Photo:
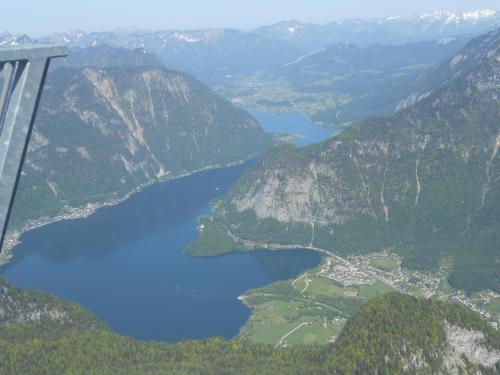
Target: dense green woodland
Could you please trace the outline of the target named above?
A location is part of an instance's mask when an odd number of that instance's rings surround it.
[[[276,349],[272,346],[246,341],[228,341],[216,338],[205,341],[188,341],[173,345],[140,341],[117,335],[95,320],[92,315],[74,303],[64,302],[44,293],[19,289],[0,279],[0,299],[2,303],[0,311],[0,373],[12,375],[97,374],[307,374],[401,374],[412,353],[418,353],[426,366],[404,373],[431,374],[442,368],[442,357],[447,350],[444,320],[449,324],[483,332],[485,336],[480,343],[490,350],[500,350],[500,333],[485,323],[474,313],[462,306],[434,301],[422,300],[399,294],[390,294],[374,299],[365,305],[349,320],[336,344],[321,346]],[[481,368],[482,374],[498,374],[500,367],[498,363],[496,368]],[[481,367],[464,360],[470,371]]]

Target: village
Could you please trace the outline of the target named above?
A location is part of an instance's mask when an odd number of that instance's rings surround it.
[[[468,296],[465,292],[451,288],[447,282],[448,273],[445,268],[441,267],[434,273],[411,270],[401,267],[401,259],[398,255],[385,251],[366,255],[343,258],[336,256],[328,256],[324,266],[318,273],[345,287],[364,285],[374,285],[378,280],[390,286],[397,291],[425,298],[436,298],[440,300],[450,300],[463,304],[479,314],[494,327],[498,329],[500,322],[500,312],[487,311],[484,307],[494,300],[500,300],[500,294],[490,290],[483,291],[472,296]],[[444,284],[448,284],[448,288],[443,288]]]

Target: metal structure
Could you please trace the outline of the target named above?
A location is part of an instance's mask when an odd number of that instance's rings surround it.
[[[12,207],[24,160],[36,115],[41,95],[51,58],[66,56],[67,48],[62,46],[32,45],[0,47],[0,226],[2,230],[0,240],[0,252],[3,244]]]

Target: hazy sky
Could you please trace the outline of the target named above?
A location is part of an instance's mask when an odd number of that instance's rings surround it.
[[[13,33],[26,33],[37,36],[56,31],[63,31],[79,29],[86,31],[100,31],[133,26],[146,29],[175,29],[209,27],[232,27],[248,29],[264,24],[268,24],[287,19],[297,19],[303,21],[319,23],[348,18],[358,18],[381,17],[405,14],[412,14],[438,10],[462,11],[488,7],[500,10],[500,0],[243,0],[77,0],[25,0],[20,2],[14,1],[3,1],[0,17],[0,31],[9,31]]]

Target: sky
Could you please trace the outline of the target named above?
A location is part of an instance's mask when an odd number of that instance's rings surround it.
[[[500,0],[244,0],[57,0],[25,0],[19,3],[15,1],[4,1],[0,15],[0,31],[8,31],[15,34],[24,33],[34,36],[42,36],[53,32],[74,30],[93,31],[102,31],[132,27],[155,30],[168,29],[182,29],[212,27],[228,27],[248,29],[289,19],[295,19],[306,22],[321,23],[349,18],[375,18],[399,15],[409,15],[437,10],[463,11],[484,8],[500,9]]]

